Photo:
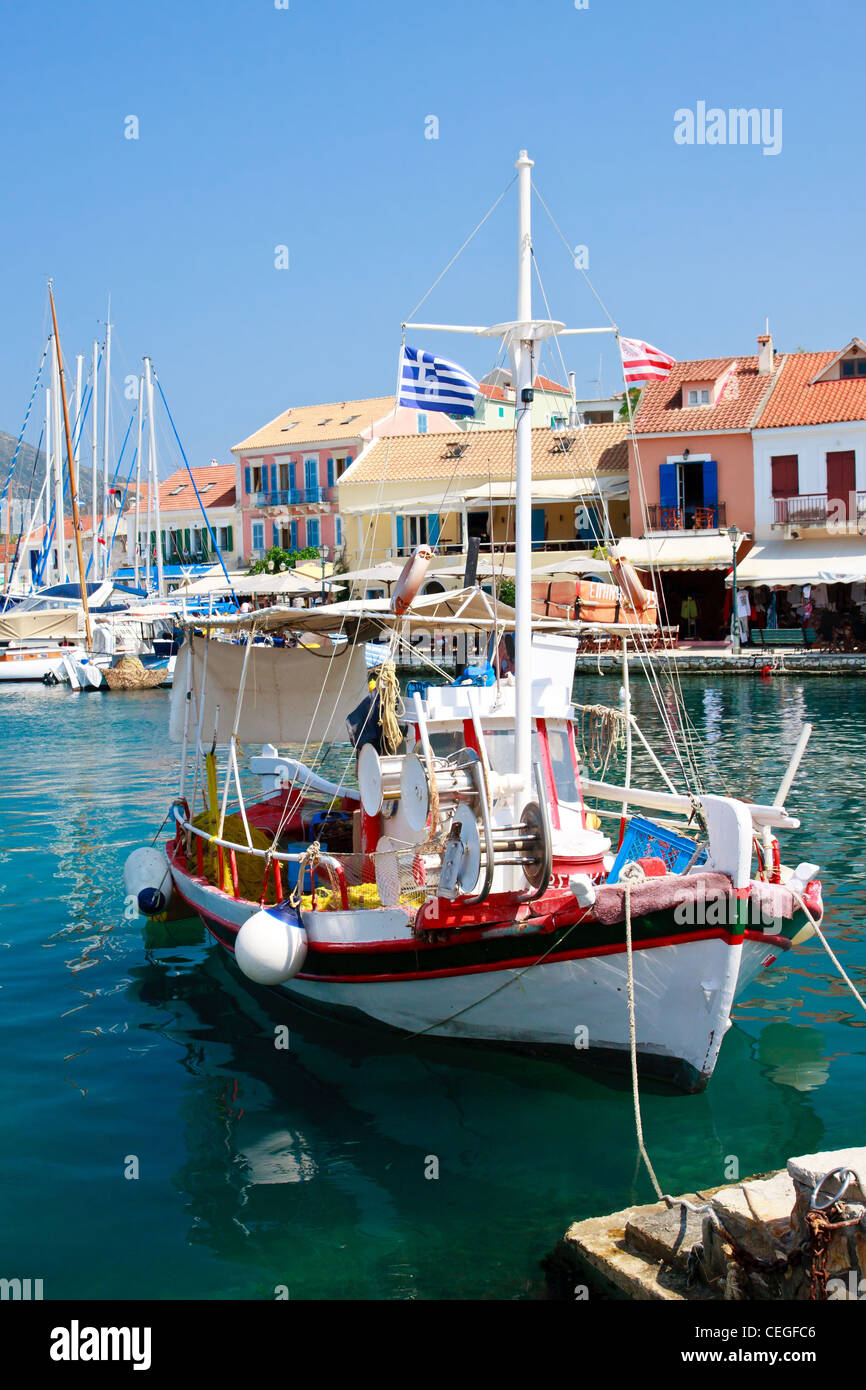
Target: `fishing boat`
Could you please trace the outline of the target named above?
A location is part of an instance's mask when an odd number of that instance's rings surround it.
[[[776,834],[800,828],[785,803],[809,733],[805,732],[774,802],[757,805],[692,779],[685,755],[679,787],[631,712],[628,651],[646,656],[655,603],[626,562],[609,554],[616,592],[583,595],[619,620],[604,627],[622,640],[624,702],[604,715],[626,750],[623,781],[607,781],[585,762],[579,730],[584,708],[574,700],[575,657],[582,619],[532,613],[531,420],[524,408],[516,422],[515,607],[476,587],[418,596],[432,552],[424,546],[411,555],[388,601],[331,604],[306,612],[278,606],[247,615],[218,614],[189,623],[175,672],[169,735],[181,745],[180,787],[167,844],[133,851],[124,869],[128,899],[151,918],[176,909],[197,914],[246,978],[322,1012],[409,1035],[509,1047],[626,1069],[631,1065],[689,1091],[702,1089],[714,1070],[737,990],[808,935],[823,909],[816,865],[782,866]],[[502,340],[511,356],[518,400],[528,404],[543,342],[570,331],[531,312],[530,158],[518,157],[518,302],[516,320],[473,332]],[[486,634],[488,658],[451,681],[419,682],[400,695],[393,659],[407,631]],[[322,774],[317,751],[346,739],[351,738],[339,776]],[[654,770],[656,786],[633,785],[632,752],[636,743]],[[367,668],[368,643],[385,634],[390,655],[372,676]],[[248,765],[260,788],[252,797],[240,769],[241,747],[258,746]],[[659,709],[668,739],[689,741],[663,701]],[[503,669],[503,636],[513,657]]]

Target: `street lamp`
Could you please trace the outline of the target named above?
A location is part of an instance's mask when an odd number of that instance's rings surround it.
[[[735,524],[727,528],[726,533],[732,545],[733,559],[732,592],[731,626],[732,654],[739,655],[741,651],[739,621],[737,606],[737,552],[743,536]]]
[[[330,552],[330,547],[323,545],[320,548],[320,555],[322,571],[321,584],[321,595],[322,603],[326,604],[326,589],[325,585],[326,577],[326,569],[327,557]]]

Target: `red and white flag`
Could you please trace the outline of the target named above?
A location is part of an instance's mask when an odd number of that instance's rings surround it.
[[[659,349],[643,341],[621,336],[620,343],[624,373],[626,382],[637,382],[667,378],[676,360]]]

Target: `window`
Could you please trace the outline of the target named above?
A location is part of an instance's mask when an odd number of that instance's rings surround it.
[[[335,545],[338,547],[342,547],[343,543],[343,534],[342,519],[338,514],[335,518]]]
[[[304,463],[305,488],[308,492],[313,491],[317,488],[318,478],[318,457],[305,458]]]
[[[554,414],[550,418],[550,425],[553,430],[566,428],[568,423],[566,416]]]
[[[318,518],[308,518],[307,523],[307,538],[306,543],[308,547],[318,547],[320,544],[320,524]]]
[[[340,421],[340,425],[345,425],[350,423],[359,417],[357,413],[356,414],[352,414]]]
[[[484,740],[492,770],[501,775],[506,775],[515,771],[515,736],[512,729],[497,729],[492,731],[484,730]],[[531,759],[533,763],[541,761],[541,754],[537,730],[533,725],[531,743]]]
[[[798,455],[786,455],[771,457],[772,498],[784,498],[799,496],[798,463]]]
[[[253,522],[251,530],[252,538],[252,546],[253,550],[258,551],[264,550],[264,522]]]
[[[349,467],[353,461],[351,456],[335,457],[335,475],[338,480]]]
[[[426,434],[428,430],[428,418],[426,413],[420,412],[417,417],[418,425],[418,434]]]
[[[866,358],[860,359],[852,359],[843,360],[840,364],[840,376],[843,378],[866,377]]]
[[[201,495],[211,489],[216,485],[212,482],[208,482],[201,485],[198,490]]]
[[[181,484],[170,491],[168,495],[171,496],[175,496],[184,490],[186,484]]]
[[[580,797],[577,785],[571,750],[566,730],[562,728],[552,728],[548,722],[547,727],[548,745],[558,802],[580,806]]]
[[[288,462],[281,462],[279,465],[279,491],[287,491],[291,488],[290,471],[290,466]]]
[[[259,464],[252,467],[252,492],[261,492],[266,490],[266,483],[265,478],[266,470],[263,465]]]
[[[413,549],[428,542],[428,519],[426,515],[422,516],[411,515],[397,518],[398,549]]]
[[[708,406],[710,403],[710,393],[709,388],[689,388],[687,392],[687,403],[689,407],[700,406]]]

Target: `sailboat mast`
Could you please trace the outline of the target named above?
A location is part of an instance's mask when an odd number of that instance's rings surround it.
[[[157,590],[160,597],[164,596],[164,580],[158,471],[157,462],[153,389],[151,359],[144,357],[149,423],[149,467],[152,473],[154,502],[154,520],[157,570]]]
[[[532,787],[531,764],[531,593],[532,459],[532,388],[534,376],[534,347],[531,330],[524,336],[524,327],[532,324],[531,160],[524,150],[517,160],[519,223],[517,328],[511,345],[511,353],[516,395],[515,593],[515,771],[521,782],[519,797],[525,799]]]
[[[143,379],[140,375],[139,380],[136,460],[136,477],[133,560],[135,588],[139,587],[140,569],[139,551],[140,521],[141,468],[144,385]]]
[[[102,496],[103,548],[102,557],[103,561],[102,570],[103,577],[107,577],[110,565],[108,532],[109,459],[111,360],[111,339],[110,302],[106,326],[103,442],[103,481]]]
[[[98,532],[98,509],[97,505],[98,485],[98,343],[94,340],[92,355],[92,392],[91,401],[92,407],[91,502],[92,564],[94,581],[99,578]]]
[[[66,566],[63,461],[63,448],[61,436],[61,421],[62,409],[60,385],[60,353],[55,332],[52,364],[53,394],[54,475],[55,489],[55,537],[57,544],[57,582],[66,583],[68,579]]]
[[[74,473],[73,450],[65,383],[54,299],[52,285],[49,281],[49,290],[54,337],[56,363],[59,382],[67,449],[67,456],[70,484],[72,519],[77,555],[79,585],[85,621],[86,643],[88,654],[92,649],[92,636],[88,605],[79,516],[76,483]],[[58,459],[62,453],[58,448]]]
[[[46,443],[45,458],[44,511],[45,532],[44,537],[44,547],[45,563],[42,567],[43,574],[50,555],[49,543],[51,520],[51,482],[53,449],[52,412],[52,392],[50,387],[46,387],[45,398],[45,439]]]

